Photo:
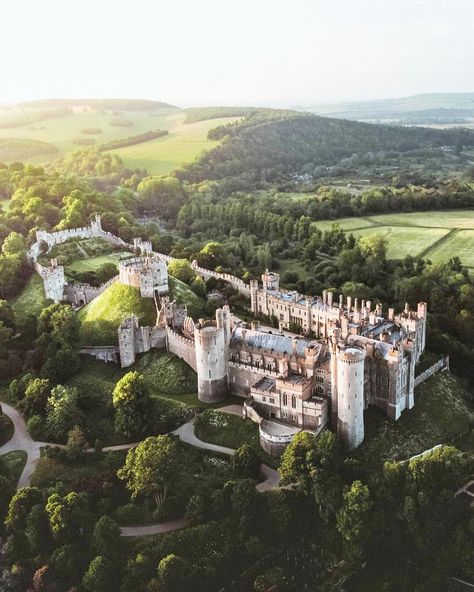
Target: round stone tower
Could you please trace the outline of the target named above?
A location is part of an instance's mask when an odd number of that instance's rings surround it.
[[[366,353],[364,349],[351,345],[338,344],[335,353],[337,364],[337,435],[345,447],[350,450],[355,448],[361,444],[364,438],[364,362]]]
[[[202,319],[196,324],[194,332],[198,381],[198,396],[201,401],[208,403],[219,401],[226,397],[228,390],[228,379],[226,349],[226,331],[225,322],[223,318],[223,311],[219,309],[216,313],[217,321],[205,321]]]

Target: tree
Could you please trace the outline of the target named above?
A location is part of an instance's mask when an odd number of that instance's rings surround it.
[[[370,514],[373,504],[371,500],[368,487],[360,481],[354,481],[350,487],[343,495],[343,504],[337,515],[337,529],[341,535],[345,543],[349,553],[349,557],[353,559],[363,558],[364,548],[370,536],[370,529],[371,519]]]
[[[122,549],[121,538],[121,533],[120,528],[116,522],[109,517],[104,515],[95,524],[93,532],[93,544],[96,551],[105,557],[111,559],[116,559]]]
[[[80,412],[78,406],[78,394],[77,389],[60,385],[58,385],[52,389],[46,405],[47,421],[48,431],[53,439],[58,440],[64,440],[67,434],[74,426],[79,424],[80,420]]]
[[[25,397],[20,403],[21,410],[27,417],[36,414],[43,415],[44,413],[51,390],[49,379],[36,378],[29,381],[28,385],[25,391]]]
[[[184,591],[187,587],[187,581],[189,573],[189,567],[187,561],[178,555],[173,554],[169,554],[159,562],[157,571],[160,582],[165,592],[179,592]]]
[[[15,318],[15,314],[10,304],[5,300],[0,300],[0,321],[7,327],[15,331],[16,325]]]
[[[113,568],[105,557],[98,554],[90,563],[82,581],[84,588],[89,592],[104,592],[111,591],[116,589],[113,583],[115,579]]]
[[[139,208],[143,211],[154,211],[159,213],[160,217],[169,220],[175,220],[179,210],[184,203],[185,199],[185,194],[181,183],[176,177],[147,177],[140,182],[137,188],[138,192],[138,202]]]
[[[193,280],[195,276],[195,273],[191,266],[190,262],[186,259],[175,259],[170,261],[168,265],[168,273],[172,276],[185,283],[190,284]]]
[[[32,508],[43,501],[43,496],[40,490],[35,487],[27,487],[19,489],[10,501],[8,513],[5,522],[7,529],[24,533],[27,525],[27,518]]]
[[[244,444],[235,451],[232,461],[234,469],[240,476],[256,478],[259,475],[261,462],[260,458],[253,448],[249,444]]]
[[[132,493],[132,500],[139,495],[153,495],[158,511],[166,500],[169,493],[173,489],[177,482],[180,463],[179,445],[169,436],[158,436],[148,438],[128,452],[125,464],[118,472],[118,477],[126,482],[126,486]]]
[[[282,454],[279,471],[283,484],[300,484],[309,493],[311,486],[311,469],[312,455],[315,445],[315,438],[309,432],[303,431],[296,434],[291,441]]]
[[[37,569],[33,576],[33,588],[34,592],[54,592],[56,588],[54,584],[55,583],[48,565],[45,565],[38,569]]]
[[[113,393],[113,404],[116,412],[115,421],[115,426],[117,431],[130,438],[136,438],[141,436],[147,432],[151,421],[152,403],[146,384],[142,376],[137,371],[128,373],[116,383]]]
[[[74,491],[63,496],[57,493],[52,494],[48,499],[46,505],[46,510],[54,538],[61,541],[75,543],[81,538],[81,534],[87,529],[90,517],[86,502],[86,498],[84,494],[79,494]]]
[[[26,243],[24,237],[20,234],[16,232],[11,232],[5,239],[2,246],[2,254],[6,256],[6,257],[23,256],[25,255],[26,247]]]
[[[225,253],[224,248],[222,244],[218,242],[213,241],[207,243],[199,252],[197,256],[197,260],[199,265],[204,268],[214,270],[217,266],[224,265]]]

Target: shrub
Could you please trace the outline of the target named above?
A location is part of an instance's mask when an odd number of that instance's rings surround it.
[[[46,423],[45,419],[39,415],[32,415],[27,423],[27,429],[29,433],[34,440],[44,440],[47,434],[47,430]]]

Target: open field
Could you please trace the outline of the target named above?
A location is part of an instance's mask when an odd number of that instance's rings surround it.
[[[452,256],[459,256],[466,267],[474,269],[474,210],[453,210],[449,211],[417,212],[398,214],[387,214],[354,218],[343,218],[338,220],[318,222],[317,226],[322,230],[326,230],[335,222],[345,230],[352,233],[357,237],[373,234],[380,234],[387,240],[387,250],[389,258],[402,258],[408,255],[421,255],[435,262],[441,262],[449,260]]]
[[[73,150],[90,146],[97,145],[154,130],[168,130],[169,134],[160,138],[111,151],[121,156],[128,168],[146,168],[150,174],[165,174],[187,162],[192,161],[204,150],[211,148],[219,142],[207,140],[207,133],[211,128],[240,119],[236,117],[227,117],[184,124],[185,112],[175,107],[161,107],[150,110],[116,111],[109,109],[98,109],[82,106],[70,110],[69,114],[64,110],[58,110],[58,116],[51,116],[51,109],[27,109],[22,107],[0,108],[0,161],[8,162],[22,160],[38,164],[44,164]]]
[[[133,169],[137,168],[146,169],[151,174],[159,175],[168,173],[184,164],[193,160],[204,151],[215,146],[219,142],[206,139],[209,129],[237,120],[237,118],[223,118],[196,122],[191,124],[185,124],[181,122],[177,125],[169,128],[169,134],[163,137],[143,143],[118,149],[111,151],[122,158],[127,168]]]

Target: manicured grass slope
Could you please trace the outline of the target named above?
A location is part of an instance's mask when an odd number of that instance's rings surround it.
[[[112,345],[117,343],[117,330],[121,322],[126,318],[132,315],[137,316],[141,325],[153,325],[156,320],[156,310],[154,300],[141,298],[139,289],[121,284],[117,282],[108,287],[101,295],[96,298],[79,312],[78,316],[81,323],[80,332],[80,340],[82,344],[93,345]]]
[[[365,413],[365,440],[353,455],[366,466],[378,467],[388,460],[403,460],[439,444],[456,443],[460,438],[465,436],[474,425],[474,413],[467,403],[464,390],[455,376],[444,373],[436,375],[415,389],[415,406],[412,410],[403,412],[401,418],[396,422],[390,421],[378,409],[371,407]]]
[[[29,315],[38,316],[46,303],[42,279],[35,272],[31,277],[22,291],[12,302],[12,306],[16,316],[20,321]]]
[[[388,256],[392,258],[402,258],[408,255],[420,255],[430,259],[435,262],[444,262],[455,256],[459,256],[465,266],[474,268],[474,210],[454,210],[448,211],[417,212],[398,214],[386,214],[367,217],[338,219],[333,221],[321,221],[316,224],[322,230],[328,230],[333,223],[338,223],[346,232],[351,232],[357,237],[367,235],[380,234],[386,239]]]
[[[250,445],[258,454],[263,462],[272,466],[278,466],[279,460],[269,456],[261,447],[259,443],[259,432],[258,425],[241,417],[213,410],[208,410],[197,417],[195,428],[195,433],[197,437],[204,441],[230,448],[236,449],[245,444]]]

